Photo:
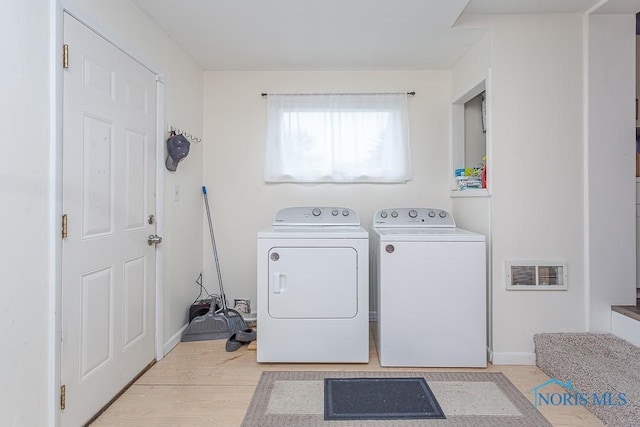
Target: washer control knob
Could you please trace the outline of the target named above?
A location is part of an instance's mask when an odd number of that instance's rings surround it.
[[[338,214],[338,210],[334,209],[333,211],[332,209],[332,214],[333,216],[337,216]]]
[[[393,218],[397,218],[398,217],[398,213],[397,211],[393,211],[392,210],[391,215]]]
[[[321,212],[321,210],[320,209],[316,207],[317,208],[313,208],[312,213],[312,215],[318,217],[316,216],[320,216]]]
[[[395,247],[393,245],[389,244],[385,246],[385,251],[388,253],[393,253],[395,251]]]
[[[342,215],[346,217],[347,216],[349,216],[349,211],[345,209],[345,210],[342,211]]]
[[[388,216],[387,212],[386,211],[382,211],[381,213],[380,211],[380,217],[383,218],[387,218]]]
[[[429,210],[428,215],[430,218],[434,218],[436,215],[434,211],[430,211]]]
[[[410,218],[416,218],[418,214],[417,211],[412,209],[412,210],[409,211],[408,214]]]
[[[447,215],[448,214],[444,211],[440,211],[439,216],[441,218],[445,218]]]

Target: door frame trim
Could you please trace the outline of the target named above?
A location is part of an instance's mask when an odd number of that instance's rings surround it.
[[[48,352],[47,357],[48,374],[47,413],[48,425],[59,426],[61,421],[60,409],[58,404],[60,400],[62,333],[62,243],[59,232],[59,219],[62,214],[62,147],[63,125],[63,88],[62,47],[64,40],[64,12],[69,14],[131,58],[156,75],[156,202],[155,211],[157,232],[160,236],[164,231],[164,217],[163,213],[164,197],[164,100],[165,90],[163,69],[118,37],[96,17],[79,7],[74,0],[49,0],[50,10],[50,42],[49,46],[50,76],[49,82],[50,92],[50,136],[49,159],[50,174],[49,197],[50,214],[49,221],[49,246],[51,250],[48,262],[50,267],[49,306],[51,322],[49,326]],[[164,263],[162,246],[156,246],[155,319],[155,361],[161,360],[164,356],[163,335],[164,337],[163,287]]]

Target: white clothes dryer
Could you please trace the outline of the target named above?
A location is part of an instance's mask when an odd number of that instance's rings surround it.
[[[381,366],[412,367],[486,367],[486,245],[484,236],[457,228],[453,217],[446,211],[428,208],[393,208],[376,211],[371,229],[371,279],[372,330]]]
[[[369,361],[368,265],[369,248],[367,231],[361,227],[357,213],[351,209],[339,207],[295,207],[278,210],[271,227],[257,234],[257,327],[258,333],[257,362],[364,363]]]

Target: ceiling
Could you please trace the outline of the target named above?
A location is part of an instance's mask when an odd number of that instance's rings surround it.
[[[379,70],[450,69],[457,59],[482,37],[486,30],[477,28],[463,28],[453,26],[459,17],[475,14],[568,13],[583,13],[595,7],[602,0],[325,0],[319,1],[297,0],[131,0],[205,70]],[[610,0],[597,10],[606,13],[634,13],[640,10],[640,0]]]

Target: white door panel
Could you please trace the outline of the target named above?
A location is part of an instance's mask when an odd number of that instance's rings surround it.
[[[484,364],[486,353],[486,327],[485,242],[392,242],[394,250],[390,253],[383,249],[388,243],[381,244],[379,278],[382,284],[378,303],[379,339],[382,366],[476,366]]]
[[[357,299],[358,288],[357,253],[354,248],[346,247],[274,247],[269,252],[269,296],[268,307],[269,315],[274,318],[305,318],[309,319],[324,318],[352,318],[356,316],[358,308]]]
[[[80,368],[80,381],[84,381],[87,377],[112,359],[113,353],[113,303],[113,267],[108,267],[95,271],[86,273],[82,275],[81,287],[80,291],[81,295],[81,318],[80,325],[81,329]]]
[[[147,236],[155,233],[155,224],[149,224],[148,217],[155,214],[155,176],[156,102],[155,75],[72,17],[64,14],[64,38],[69,47],[69,67],[64,70],[63,109],[63,157],[62,161],[63,211],[68,216],[68,237],[62,240],[62,329],[61,380],[66,388],[66,408],[61,411],[62,425],[74,426],[84,424],[154,359],[155,339],[155,246],[147,245]]]

